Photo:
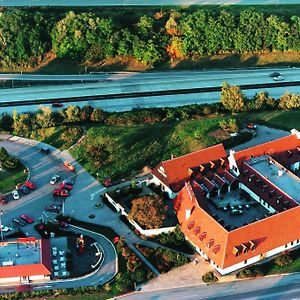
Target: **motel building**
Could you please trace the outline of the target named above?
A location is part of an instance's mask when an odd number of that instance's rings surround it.
[[[228,156],[222,144],[217,145],[160,163],[153,171],[152,182],[158,185],[174,199],[174,208],[177,214],[180,227],[186,238],[195,248],[220,274],[224,275],[240,269],[300,245],[300,181],[299,177],[300,153],[300,133],[293,128],[290,135],[279,139],[237,152],[231,150]]]
[[[0,242],[0,284],[5,284],[28,283],[34,281],[42,281],[50,279],[51,271],[51,258],[50,241],[37,239],[33,237],[29,237],[27,238],[18,238],[17,240]]]

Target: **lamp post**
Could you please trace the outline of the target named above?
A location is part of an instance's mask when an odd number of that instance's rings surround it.
[[[3,212],[4,211],[0,210],[0,227],[1,235],[1,239],[3,242],[3,238],[2,223],[2,218]]]

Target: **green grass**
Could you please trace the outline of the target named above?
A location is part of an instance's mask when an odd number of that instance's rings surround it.
[[[249,113],[244,115],[239,116],[239,118],[246,120],[250,120],[254,122],[261,123],[271,127],[279,128],[283,129],[288,130],[295,128],[299,130],[300,130],[300,110],[293,110],[287,111],[281,110],[278,110],[274,111],[266,111],[253,113]]]
[[[84,166],[87,171],[94,175],[97,173],[99,178],[103,178],[106,176],[119,177],[117,178],[131,176],[139,172],[145,166],[155,167],[161,160],[170,159],[172,154],[174,157],[188,153],[195,150],[207,147],[218,142],[215,138],[208,135],[209,132],[217,128],[221,117],[206,119],[179,122],[175,123],[165,123],[150,125],[128,126],[110,126],[102,125],[93,127],[88,130],[85,139],[76,147],[71,152],[74,157]],[[90,144],[105,144],[110,154],[106,162],[98,169],[94,168],[93,161],[86,154],[86,146]]]
[[[27,174],[23,173],[25,168],[22,164],[20,167],[14,170],[6,170],[2,172],[0,172],[0,193],[3,193],[1,194],[14,190],[17,183],[21,183],[21,184],[25,182],[27,178]]]
[[[58,127],[54,127],[39,129],[31,133],[30,138],[42,141],[62,150],[67,149],[77,142],[82,135],[83,131],[81,127],[71,126],[60,126]]]
[[[61,300],[103,300],[111,298],[112,295],[111,294],[103,293],[98,293],[96,294],[91,295],[75,296],[71,296],[73,295],[67,296],[63,296],[47,297],[48,300],[52,300],[56,299]]]

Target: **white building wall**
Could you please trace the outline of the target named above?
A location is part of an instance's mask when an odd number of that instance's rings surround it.
[[[234,156],[235,152],[234,150],[230,150],[230,153],[227,159],[228,159],[229,165],[230,170],[237,176],[241,175],[240,174],[236,161]]]
[[[239,183],[239,188],[247,192],[250,196],[264,207],[271,213],[273,213],[277,211],[274,209],[267,203],[262,199],[246,186],[242,183]]]
[[[49,279],[51,277],[44,275],[36,275],[34,276],[30,276],[29,279],[30,281],[34,281],[41,280]]]
[[[161,186],[162,191],[163,191],[167,192],[170,199],[174,199],[177,195],[178,193],[173,192],[171,189],[162,182],[161,182],[154,174],[152,179],[151,179],[150,183],[154,183],[156,185]]]
[[[19,284],[20,280],[20,277],[11,277],[9,278],[0,278],[0,284],[3,283],[14,283],[18,282]]]

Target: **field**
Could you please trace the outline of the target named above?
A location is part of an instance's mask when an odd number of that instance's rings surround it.
[[[188,153],[195,150],[204,148],[220,141],[207,134],[218,127],[218,124],[222,117],[214,118],[162,124],[131,126],[110,126],[102,125],[93,127],[88,130],[86,136],[78,146],[71,150],[72,155],[85,167],[87,171],[94,175],[98,174],[99,179],[106,176],[119,177],[131,176],[139,172],[145,167],[153,167],[161,161],[174,157]],[[109,157],[100,168],[95,167],[91,156],[86,155],[86,150],[87,146],[93,144],[101,144],[105,146],[109,153]]]

